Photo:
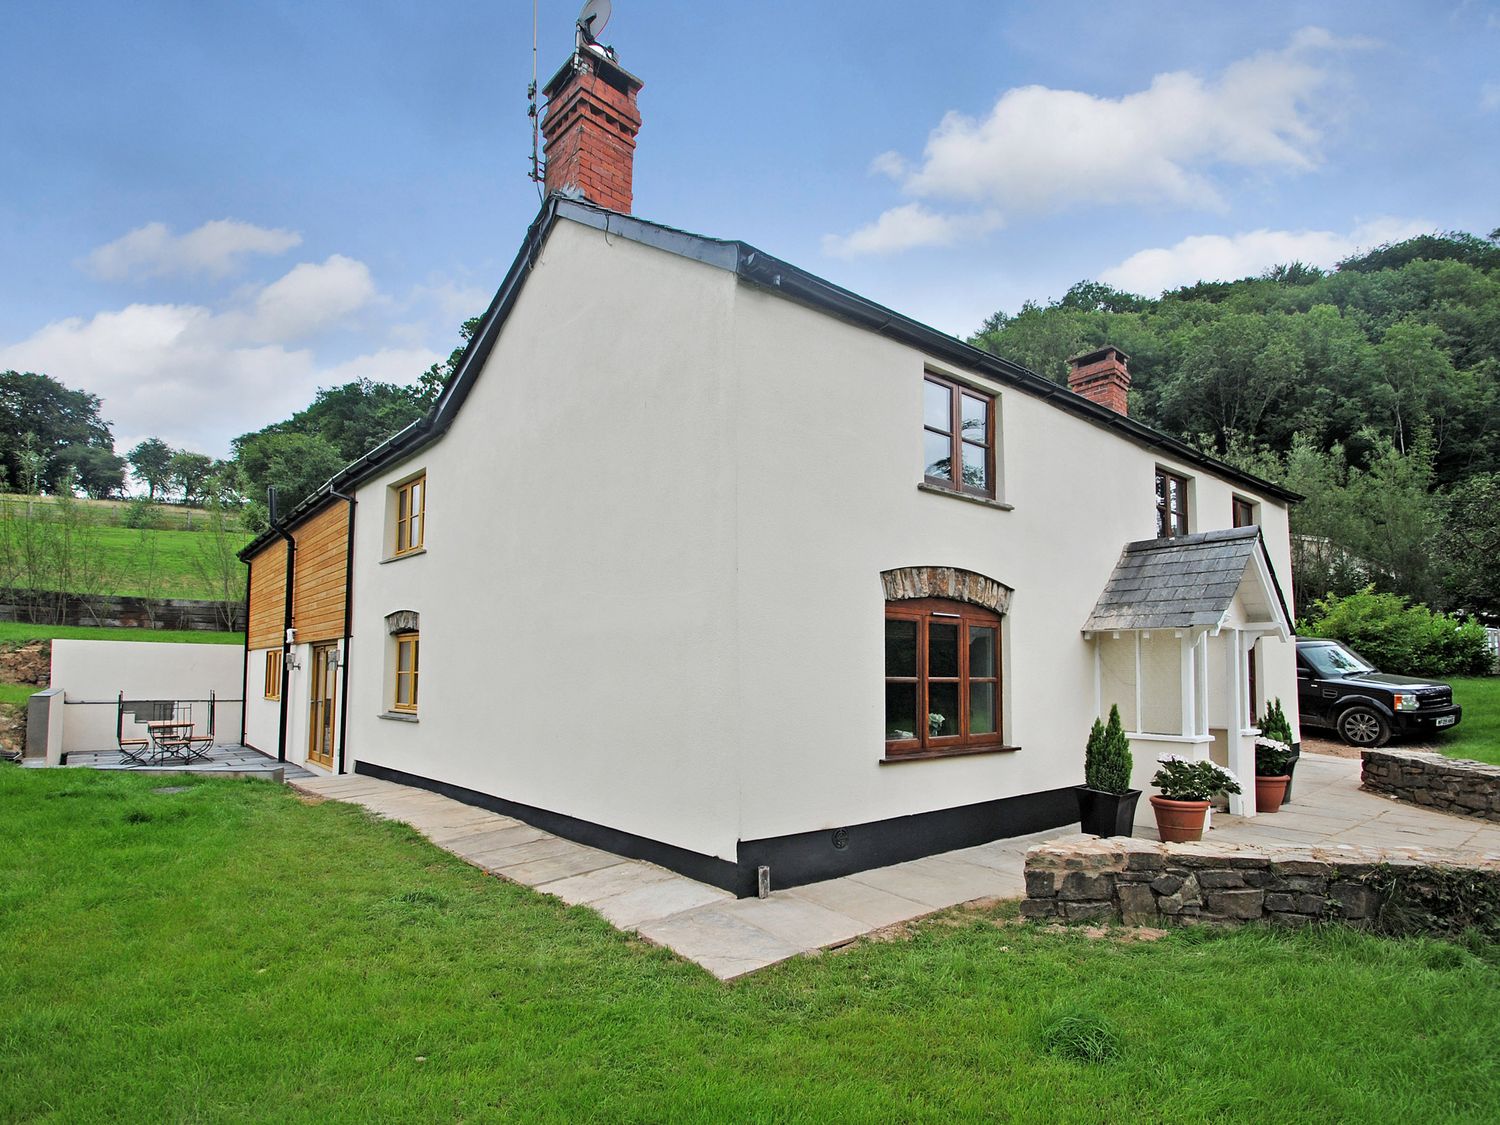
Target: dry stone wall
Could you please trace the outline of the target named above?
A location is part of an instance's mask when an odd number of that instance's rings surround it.
[[[1464,759],[1454,759],[1435,753],[1376,750],[1366,750],[1361,752],[1363,788],[1441,811],[1500,822],[1500,767]]]
[[[1494,921],[1493,906],[1500,901],[1500,859],[1489,857],[1462,861],[1413,849],[1390,850],[1347,846],[1306,850],[1264,850],[1227,844],[1163,843],[1123,838],[1091,839],[1072,843],[1039,845],[1030,849],[1025,860],[1026,898],[1022,915],[1033,919],[1116,922],[1155,926],[1184,921],[1230,924],[1259,921],[1290,927],[1335,920],[1361,928],[1377,928],[1397,895],[1402,896],[1403,928],[1436,933]],[[1446,909],[1465,913],[1464,918],[1443,917],[1448,888],[1459,883],[1469,890]]]

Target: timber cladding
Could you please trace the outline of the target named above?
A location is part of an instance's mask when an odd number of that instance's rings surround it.
[[[290,529],[296,542],[294,585],[293,623],[299,644],[340,639],[343,634],[345,611],[345,584],[349,529],[347,504],[334,503]],[[278,540],[268,544],[250,559],[249,647],[253,650],[280,647],[283,640],[286,544]]]
[[[248,647],[253,650],[280,647],[283,642],[284,592],[286,545],[282,540],[273,540],[250,558],[249,603],[247,610],[248,634]]]

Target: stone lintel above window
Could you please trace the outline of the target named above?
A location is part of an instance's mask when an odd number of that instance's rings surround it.
[[[984,607],[1002,615],[1007,613],[1012,589],[993,579],[977,573],[957,568],[933,566],[915,566],[884,571],[881,576],[886,601],[893,601],[934,598],[960,601]]]
[[[385,619],[389,635],[394,635],[419,632],[419,612],[411,610],[398,610],[387,615]]]

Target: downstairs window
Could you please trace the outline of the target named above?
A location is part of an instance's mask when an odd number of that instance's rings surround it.
[[[977,605],[940,599],[916,599],[887,602],[885,625],[886,653],[886,756],[890,758],[958,752],[1003,745],[1001,707],[1001,639],[999,614]]]

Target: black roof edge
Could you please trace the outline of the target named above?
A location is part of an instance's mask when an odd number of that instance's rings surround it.
[[[1205,454],[1178,439],[1101,406],[1020,365],[989,353],[843,288],[744,242],[710,238],[552,193],[546,197],[474,337],[460,359],[456,372],[429,413],[349,464],[298,505],[280,522],[289,528],[311,516],[340,488],[357,486],[391,462],[417,452],[446,433],[488,357],[537,254],[559,215],[601,231],[737,274],[743,281],[900,341],[1032,395],[1138,443],[1208,469],[1246,487],[1294,503],[1304,499],[1300,494],[1263,480]],[[275,537],[269,530],[250,542],[238,555],[245,560]]]

